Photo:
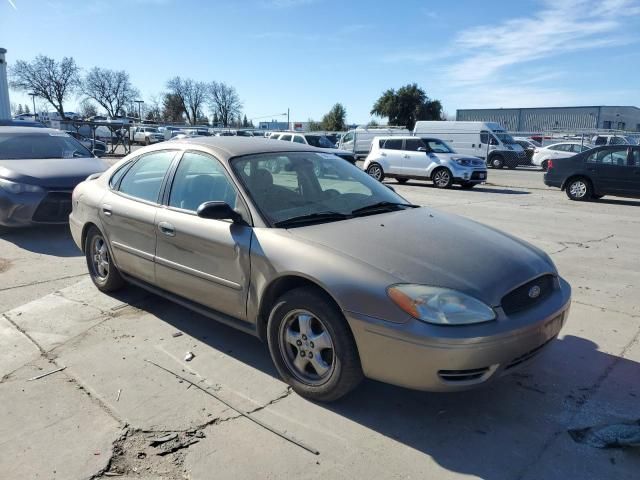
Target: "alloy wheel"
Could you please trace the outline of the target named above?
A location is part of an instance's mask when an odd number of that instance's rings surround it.
[[[300,381],[309,385],[320,385],[326,382],[331,376],[335,368],[335,359],[334,344],[330,334],[323,321],[307,310],[294,310],[288,314],[281,324],[278,337],[280,350],[285,363],[290,372]]]
[[[449,185],[450,181],[450,177],[449,173],[445,170],[440,170],[435,173],[434,178],[433,180],[437,187],[445,187]]]
[[[587,192],[587,187],[586,183],[582,180],[578,180],[571,183],[570,188],[570,193],[574,198],[579,199],[584,198]]]
[[[367,172],[370,176],[379,181],[381,180],[382,176],[382,168],[377,165],[373,165],[368,168]]]
[[[105,280],[109,274],[109,252],[105,241],[101,236],[96,236],[93,240],[91,248],[92,264],[95,275],[102,280]]]

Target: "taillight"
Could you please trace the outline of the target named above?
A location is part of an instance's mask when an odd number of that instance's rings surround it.
[[[547,168],[548,170],[552,168],[553,168],[553,160],[549,159],[547,163]]]

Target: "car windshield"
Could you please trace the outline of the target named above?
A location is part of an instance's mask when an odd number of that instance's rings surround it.
[[[335,144],[328,139],[327,137],[319,135],[306,135],[305,137],[309,145],[322,148],[335,148]]]
[[[157,128],[151,128],[147,127],[146,130],[148,132],[154,133],[158,133],[158,132]]]
[[[235,175],[242,181],[257,207],[269,223],[275,226],[292,226],[296,220],[303,220],[297,226],[314,223],[340,220],[363,214],[373,214],[396,209],[405,208],[406,200],[355,166],[332,154],[309,152],[280,152],[250,155],[236,158],[231,163]]]
[[[493,134],[504,144],[514,144],[516,143],[512,136],[506,132],[494,131]]]
[[[93,157],[93,154],[85,147],[75,139],[61,131],[60,133],[30,134],[4,133],[0,133],[0,160],[23,159],[77,158],[80,157]]]
[[[440,140],[434,139],[428,139],[422,138],[423,142],[427,145],[429,151],[436,153],[455,153],[455,151],[449,147],[446,143]]]

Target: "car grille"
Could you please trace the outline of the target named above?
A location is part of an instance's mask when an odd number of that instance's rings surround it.
[[[487,177],[487,175],[485,171],[474,171],[471,176],[471,180],[485,180]]]
[[[552,293],[554,286],[554,276],[549,274],[537,278],[517,288],[506,295],[502,300],[501,304],[504,312],[508,315],[530,308],[546,298]],[[536,286],[539,288],[539,294],[533,298],[530,295],[530,290]]]
[[[447,382],[465,382],[477,380],[481,379],[489,370],[489,367],[484,367],[482,368],[471,369],[461,370],[442,370],[438,371],[438,374],[441,379]]]
[[[32,220],[35,222],[63,222],[67,221],[72,209],[71,192],[49,192],[40,203],[33,215]]]

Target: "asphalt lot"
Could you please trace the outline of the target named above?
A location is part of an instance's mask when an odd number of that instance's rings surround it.
[[[280,381],[264,347],[255,339],[134,288],[112,297],[98,293],[86,275],[86,265],[65,227],[39,228],[0,233],[0,423],[0,478],[109,478],[105,472],[125,474],[121,478],[413,478],[510,480],[523,479],[636,479],[640,468],[640,451],[614,449],[603,450],[574,442],[567,429],[640,419],[640,201],[608,197],[596,203],[571,203],[562,192],[544,187],[540,170],[489,171],[489,183],[472,190],[437,190],[425,182],[388,183],[410,201],[477,220],[516,235],[546,250],[573,288],[574,299],[569,320],[559,339],[526,368],[489,388],[458,394],[435,394],[416,392],[368,381],[348,397],[332,405],[313,404],[295,395]],[[316,456],[250,421],[190,383],[196,384],[279,431],[284,431],[321,453]],[[178,438],[156,447],[149,446],[151,439],[175,432]],[[185,378],[180,379],[146,361],[151,360]],[[63,367],[63,371],[35,380],[28,379]],[[188,350],[197,356],[188,364],[182,359]]]

